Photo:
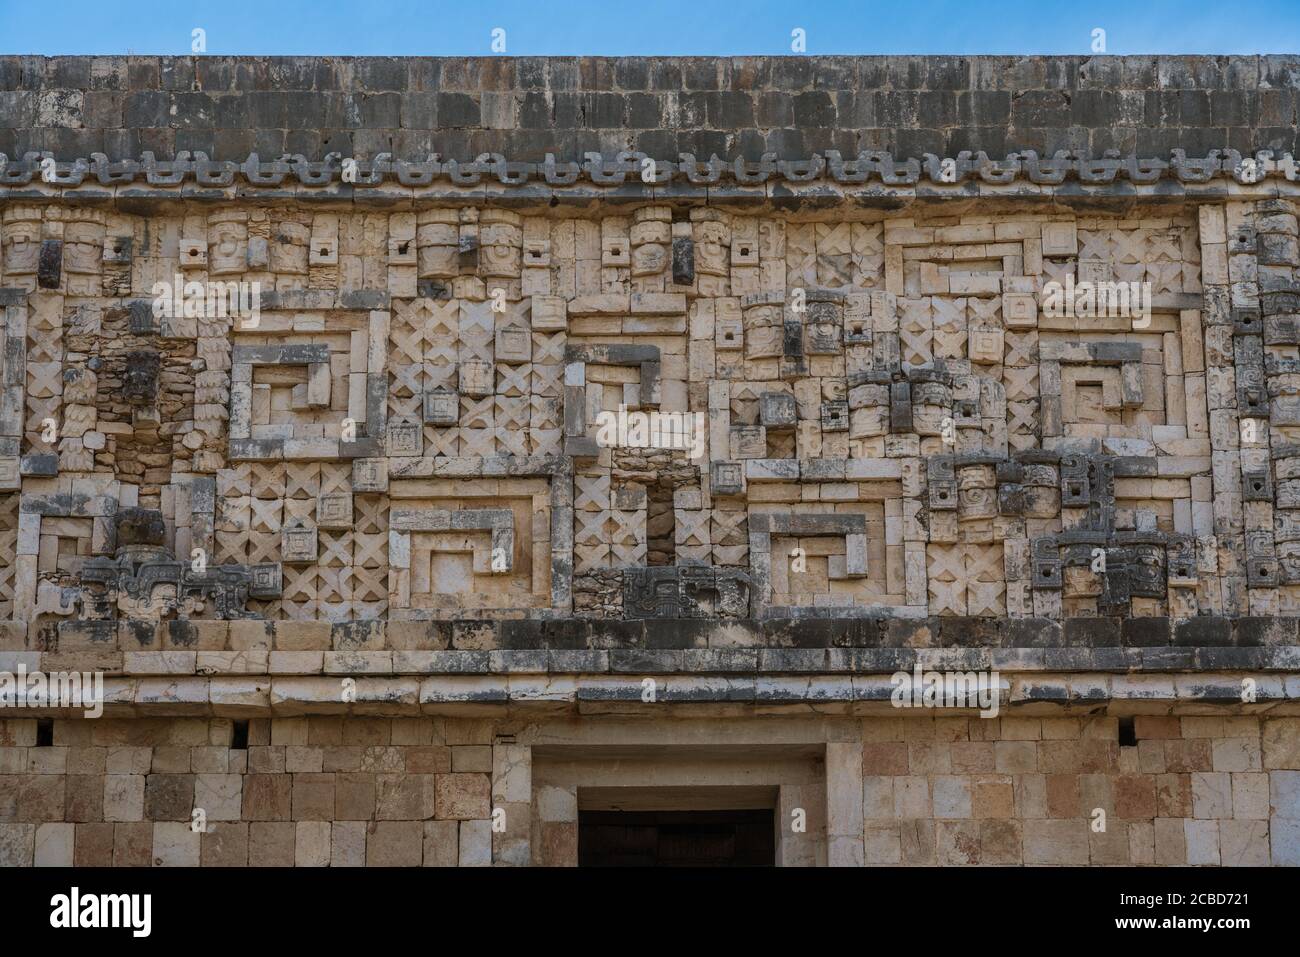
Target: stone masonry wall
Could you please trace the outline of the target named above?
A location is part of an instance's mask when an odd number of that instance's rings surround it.
[[[581,803],[605,787],[767,787],[779,822],[806,810],[811,829],[778,835],[779,864],[1300,864],[1300,171],[1294,159],[1300,63],[1295,57],[554,59],[0,58],[0,673],[88,671],[104,678],[104,717],[82,721],[69,706],[0,713],[0,864],[575,864]],[[890,675],[911,669],[990,674],[1001,717],[895,710]],[[1108,307],[1075,293],[1113,290]]]
[[[577,862],[576,800],[559,788],[528,784],[526,748],[499,742],[514,723],[433,718],[388,719],[314,716],[247,721],[247,746],[232,749],[233,721],[195,719],[55,720],[50,745],[38,747],[36,720],[0,721],[0,866],[486,866],[494,862],[569,866]],[[1300,865],[1300,731],[1296,718],[1139,716],[1131,719],[1134,740],[1120,742],[1116,717],[872,718],[850,724],[839,747],[852,770],[829,807],[857,828],[862,863],[873,865]],[[809,804],[810,842],[824,842],[827,810]],[[196,808],[206,816],[204,829],[191,828]],[[495,810],[505,827],[492,829]]]
[[[184,149],[240,161],[248,154],[371,155],[388,152],[408,159],[431,152],[463,160],[487,152],[539,163],[547,151],[564,158],[631,148],[668,160],[682,152],[756,158],[767,150],[791,160],[815,151],[881,149],[903,156],[1031,149],[1047,155],[1059,149],[1164,155],[1176,147],[1200,155],[1213,148],[1294,150],[1300,62],[1295,56],[963,57],[512,58],[166,57],[30,57],[0,56],[0,153],[49,150],[61,157],[103,152],[115,158],[151,151],[164,158]]]

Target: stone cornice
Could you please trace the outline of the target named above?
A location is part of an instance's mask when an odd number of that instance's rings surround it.
[[[430,714],[477,716],[537,712],[653,716],[669,714],[769,715],[785,713],[832,715],[903,714],[890,700],[897,686],[891,671],[874,668],[868,671],[759,674],[710,669],[684,673],[649,669],[632,673],[514,671],[510,672],[369,674],[352,670],[320,674],[248,673],[216,675],[174,673],[110,676],[103,678],[104,713],[107,717],[304,715],[321,714],[396,716]],[[1293,674],[1246,672],[1235,666],[1210,670],[1164,670],[1136,673],[1088,673],[1073,669],[1031,670],[1010,659],[994,663],[1000,709],[1026,714],[1091,713],[1104,706],[1114,713],[1178,714],[1265,713],[1276,716],[1300,714],[1300,683]],[[981,669],[981,665],[954,662],[951,656],[921,655],[916,659],[922,669]],[[28,699],[20,712],[24,717],[79,715],[79,708],[42,708]],[[653,702],[643,697],[647,677],[656,682]],[[1251,701],[1243,703],[1244,679],[1251,680]],[[944,709],[955,715],[976,713],[971,709]]]
[[[849,159],[832,150],[786,161],[766,152],[759,160],[709,158],[706,162],[684,152],[674,160],[652,158],[641,152],[587,153],[581,161],[514,162],[497,153],[485,153],[468,162],[441,158],[437,153],[411,162],[382,153],[372,159],[351,159],[334,152],[315,162],[298,153],[265,162],[254,152],[243,163],[210,160],[205,153],[182,151],[172,160],[157,160],[150,151],[135,159],[111,160],[102,153],[63,161],[48,152],[28,152],[21,160],[0,155],[0,198],[18,201],[108,189],[121,197],[170,196],[195,199],[280,198],[311,192],[317,198],[389,201],[433,194],[480,200],[511,193],[534,199],[573,191],[588,199],[625,201],[707,197],[747,199],[803,194],[814,199],[843,199],[858,195],[920,194],[937,197],[1064,194],[1168,197],[1206,186],[1245,196],[1285,189],[1300,181],[1300,168],[1292,154],[1261,150],[1249,157],[1227,148],[1197,158],[1175,149],[1168,159],[1121,156],[1111,150],[1099,159],[1064,150],[1047,159],[1028,149],[993,160],[983,151],[941,158],[931,154],[898,160],[889,152],[865,151]]]

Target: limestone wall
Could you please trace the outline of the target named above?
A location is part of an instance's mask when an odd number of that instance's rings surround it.
[[[777,816],[779,864],[1300,864],[1300,638],[1300,278],[1294,58],[746,58],[727,60],[0,59],[0,681],[22,672],[99,675],[104,716],[48,700],[0,716],[0,864],[573,864],[579,809],[604,787],[687,795],[754,784]],[[1000,717],[892,707],[898,671],[985,676]]]
[[[152,151],[162,160],[186,149],[224,160],[302,154],[313,160],[335,149],[346,157],[385,153],[411,160],[432,152],[463,161],[487,152],[539,163],[549,151],[563,161],[586,153],[636,149],[664,160],[679,154],[757,157],[766,150],[796,160],[814,151],[880,149],[905,157],[984,150],[996,157],[1027,148],[1049,156],[1058,149],[1162,156],[1179,147],[1196,156],[1218,148],[1295,150],[1298,59],[1288,56],[1134,56],[1123,57],[883,56],[350,58],[342,57],[0,57],[0,153],[50,150],[61,158],[101,152],[115,159]]]
[[[576,863],[580,786],[646,783],[679,788],[771,785],[781,864],[1018,865],[1258,865],[1300,863],[1300,756],[1295,718],[1130,716],[1132,741],[1122,741],[1116,717],[881,717],[860,721],[762,719],[756,722],[608,722],[584,731],[562,721],[533,724],[448,718],[379,719],[317,716],[247,721],[246,745],[233,749],[231,719],[55,720],[51,746],[37,746],[36,720],[0,721],[0,866],[474,866],[528,864],[569,867]],[[651,777],[637,777],[636,747],[649,739],[672,748]],[[813,780],[781,753],[805,754],[812,744],[827,770]],[[724,749],[693,759],[690,752],[707,744]],[[602,749],[617,750],[619,761],[601,760]]]

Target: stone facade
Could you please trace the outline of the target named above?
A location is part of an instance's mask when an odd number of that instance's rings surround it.
[[[780,826],[778,862],[785,865],[1300,865],[1300,719],[1247,716],[1137,716],[1132,745],[1117,744],[1118,717],[897,718],[883,712],[870,718],[651,719],[607,716],[582,722],[313,716],[250,720],[245,747],[231,750],[232,720],[195,718],[55,721],[53,746],[37,747],[35,720],[8,720],[1,728],[5,766],[0,778],[0,866],[404,866],[575,865],[581,788],[629,785],[637,780],[636,745],[675,745],[671,757],[656,759],[655,785],[676,789],[770,786],[779,826],[804,811],[806,831]],[[620,763],[601,761],[599,748],[617,743]],[[748,761],[718,760],[727,750],[759,753]],[[825,765],[807,755],[811,745],[824,754]],[[206,826],[190,827],[200,809]]]
[[[993,60],[921,60],[916,103],[983,103],[994,115],[925,130],[887,105],[908,102],[905,61],[826,60],[718,61],[701,65],[548,61],[453,61],[315,61],[300,132],[251,116],[234,124],[251,142],[165,110],[270,109],[252,78],[289,67],[268,61],[0,60],[0,84],[17,120],[1,132],[0,262],[0,670],[103,672],[106,719],[0,717],[0,862],[23,864],[575,864],[578,808],[608,787],[705,789],[761,780],[779,817],[807,810],[807,831],[781,831],[781,864],[1300,864],[1300,259],[1295,127],[1265,119],[1293,101],[1300,66],[1282,58],[1164,61],[1147,75],[1141,58],[1027,61],[995,78]],[[994,671],[1001,718],[893,710],[890,675],[909,670]],[[438,149],[374,150],[380,121],[337,141],[311,109],[361,95],[402,115],[426,102]],[[620,140],[513,133],[569,73]],[[1132,112],[1142,89],[1158,109],[1176,92],[1184,121],[1132,139],[1089,113],[1067,122],[1053,97]],[[780,97],[801,126],[831,101],[824,134],[782,138]],[[653,771],[620,777],[601,762],[630,748]],[[674,146],[646,134],[657,111],[677,111]],[[1252,122],[1198,120],[1201,99],[1212,113],[1253,103]],[[139,115],[147,102],[176,118],[158,138]],[[479,140],[455,109],[497,117]],[[880,68],[886,84],[855,99],[844,93]],[[285,142],[312,143],[311,155],[278,155]],[[127,131],[138,150],[99,151]]]

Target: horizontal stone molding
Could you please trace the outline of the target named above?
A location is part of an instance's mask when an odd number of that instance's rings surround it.
[[[780,656],[870,653],[895,656],[922,653],[987,654],[1010,651],[1053,655],[1062,662],[1076,655],[1083,670],[1138,667],[1162,659],[1174,667],[1190,666],[1192,656],[1280,654],[1300,646],[1300,619],[1284,617],[1227,617],[1163,618],[1078,617],[1065,619],[934,616],[909,619],[883,616],[848,618],[631,619],[627,620],[543,619],[367,620],[348,621],[180,620],[163,622],[66,620],[57,625],[55,642],[41,626],[0,622],[0,671],[10,656],[44,655],[46,668],[122,670],[125,661],[181,661],[186,672],[194,673],[196,656],[218,672],[242,670],[250,659],[278,654],[331,655],[445,655],[447,661],[487,661],[490,655],[519,655],[521,660],[544,661],[546,656],[624,654],[767,656],[760,670],[787,670]],[[569,670],[590,670],[588,663]]]
[[[528,712],[637,715],[646,717],[705,712],[718,715],[813,714],[922,716],[974,714],[977,707],[899,707],[890,700],[898,684],[891,671],[756,675],[649,671],[633,674],[551,674],[535,672],[437,675],[131,676],[103,679],[103,714],[108,717],[301,715],[316,714],[396,716],[430,714],[465,715]],[[1300,714],[1300,676],[1263,674],[1250,676],[1252,699],[1243,703],[1243,674],[1227,670],[1171,671],[1146,674],[1079,673],[1072,670],[1024,671],[1011,667],[995,667],[999,707],[1027,714],[1093,713],[1104,707],[1114,714]],[[925,670],[974,672],[978,665],[924,654],[918,666]],[[12,717],[83,716],[85,708],[5,708]],[[653,701],[646,698],[647,679],[653,683]]]
[[[81,670],[131,676],[286,675],[390,675],[664,673],[737,674],[890,673],[919,666],[926,669],[1105,672],[1173,672],[1186,670],[1300,673],[1300,644],[1247,647],[1079,647],[817,648],[767,647],[443,650],[368,650],[334,651],[252,649],[239,651],[130,651],[118,654],[25,651],[0,653],[0,672]]]

